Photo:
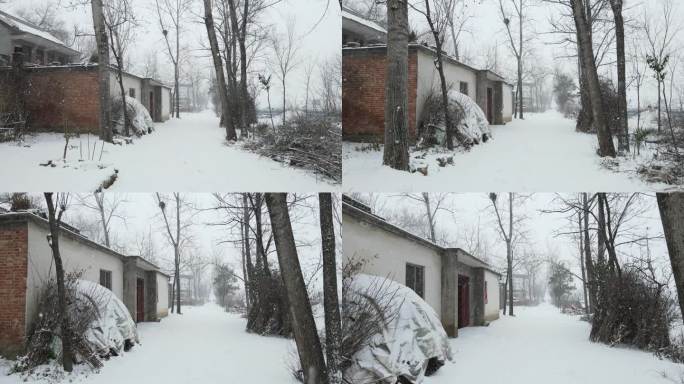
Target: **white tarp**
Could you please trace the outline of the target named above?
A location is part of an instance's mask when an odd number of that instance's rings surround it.
[[[127,112],[130,123],[131,133],[139,136],[151,133],[154,129],[154,123],[148,111],[137,99],[127,96],[126,95]],[[113,111],[115,122],[114,131],[119,134],[124,134],[124,117],[121,105],[121,97],[115,97],[113,100]]]
[[[101,356],[113,354],[117,355],[123,352],[126,339],[131,343],[138,343],[138,337],[136,325],[124,304],[108,289],[100,285],[93,282],[83,280],[79,280],[77,286],[78,293],[82,295],[84,299],[91,301],[96,307],[99,313],[99,318],[93,321],[85,335],[86,340],[90,343],[91,349]]]
[[[347,294],[368,292],[370,287],[382,285],[393,294],[383,296],[382,300],[393,300],[392,305],[384,306],[396,311],[396,315],[388,314],[389,323],[382,333],[374,336],[370,343],[352,357],[352,364],[346,371],[344,376],[352,382],[360,384],[380,383],[395,384],[400,376],[412,383],[421,383],[430,359],[436,359],[440,365],[453,358],[447,335],[435,311],[411,289],[401,284],[378,277],[363,274],[359,274],[354,277]]]
[[[457,106],[461,108],[463,112],[463,119],[459,122],[458,129],[461,132],[474,142],[481,142],[484,134],[491,138],[491,133],[488,121],[485,114],[476,102],[467,95],[455,90],[451,90],[448,94],[448,99],[451,107]]]

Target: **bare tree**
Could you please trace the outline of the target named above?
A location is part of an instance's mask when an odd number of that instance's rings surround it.
[[[680,309],[684,317],[684,193],[678,192],[673,193],[657,193],[657,200],[658,204],[669,256],[676,286]]]
[[[113,131],[111,121],[111,113],[109,77],[109,44],[102,0],[91,0],[92,13],[98,52],[98,74],[100,107],[99,121],[100,133],[100,137],[103,141],[112,142],[113,138]]]
[[[220,53],[217,40],[212,9],[211,0],[203,0],[204,8],[204,21],[210,43],[211,51],[216,77],[217,92],[218,92],[221,104],[221,115],[220,124],[226,127],[226,140],[231,141],[237,140],[237,137],[234,125],[228,98],[228,92],[226,86],[226,82]]]
[[[340,384],[342,381],[340,346],[342,336],[340,310],[338,296],[337,271],[335,244],[335,233],[333,221],[333,208],[332,197],[330,193],[319,193],[319,208],[322,248],[323,262],[323,278],[326,346],[325,350],[326,354],[328,381],[331,384]]]
[[[285,289],[288,299],[290,316],[296,325],[293,329],[303,373],[304,383],[309,384],[328,383],[324,357],[313,316],[310,303],[300,265],[288,210],[287,195],[283,193],[267,193],[265,197],[274,234],[274,239]]]
[[[514,201],[514,193],[508,193],[508,223],[507,230],[504,226],[503,218],[497,203],[498,194],[490,192],[489,197],[492,203],[497,220],[499,233],[506,244],[507,256],[506,260],[507,260],[507,298],[509,308],[508,312],[509,316],[514,316],[513,309],[513,250],[512,246],[513,242],[514,220],[514,211],[513,207]]]
[[[505,26],[509,40],[510,47],[517,61],[517,76],[516,99],[518,110],[517,114],[520,119],[524,119],[523,110],[523,92],[522,88],[523,84],[523,53],[524,55],[523,27],[526,15],[527,0],[509,0],[514,9],[514,12],[518,21],[518,42],[516,43],[511,30],[511,19],[504,6],[504,0],[499,0],[499,6],[502,19]]]
[[[125,56],[127,52],[128,45],[132,42],[134,35],[133,31],[136,24],[135,16],[129,0],[112,0],[107,2],[104,8],[105,18],[105,24],[108,31],[111,45],[111,51],[116,63],[117,76],[120,92],[122,106],[124,129],[124,134],[130,137],[130,124],[126,99],[126,91],[123,84],[123,76]]]
[[[46,192],[44,195],[47,205],[49,226],[50,232],[47,238],[48,243],[52,251],[55,266],[58,294],[58,300],[60,320],[62,351],[62,361],[63,367],[66,372],[71,372],[73,369],[73,347],[71,343],[71,329],[69,325],[68,318],[65,282],[65,273],[60,251],[59,242],[60,229],[62,216],[67,207],[69,202],[69,198],[68,194],[57,195],[53,200],[53,192]]]
[[[408,0],[387,0],[388,31],[387,36],[387,57],[385,81],[384,143],[383,164],[395,169],[405,171],[409,171],[408,138],[408,47],[409,37],[408,14]]]
[[[118,211],[122,204],[126,203],[125,197],[123,195],[113,194],[109,199],[105,198],[105,192],[94,192],[92,195],[92,200],[85,196],[78,196],[78,203],[82,206],[94,211],[97,212],[99,224],[101,225],[103,239],[106,246],[111,248],[110,234],[111,222],[114,218],[125,222],[125,217],[118,212]]]
[[[618,134],[618,151],[625,154],[629,154],[629,135],[627,111],[626,80],[625,28],[625,24],[623,16],[623,0],[609,0],[612,9],[615,29],[617,62],[618,84],[618,98],[619,122],[620,130]]]
[[[186,12],[188,12],[194,0],[155,0],[159,26],[166,42],[167,49],[167,53],[174,67],[174,93],[175,99],[174,106],[176,118],[180,118],[180,110],[179,79],[180,47],[180,37],[182,30],[182,23]],[[175,50],[173,49],[169,40],[169,28],[173,28],[175,36]]]
[[[298,58],[299,51],[301,46],[295,33],[295,19],[291,18],[287,21],[285,34],[280,36],[273,36],[271,40],[271,45],[273,52],[273,62],[277,69],[276,74],[281,82],[283,94],[283,99],[282,124],[285,125],[286,121],[287,100],[286,93],[287,77],[299,63]]]
[[[582,73],[586,76],[586,85],[590,97],[591,107],[598,138],[599,146],[599,155],[602,157],[614,157],[616,155],[611,133],[606,118],[604,111],[602,98],[594,54],[591,30],[591,24],[588,23],[585,11],[585,2],[589,0],[570,0],[572,8],[575,24],[579,51],[581,58]]]

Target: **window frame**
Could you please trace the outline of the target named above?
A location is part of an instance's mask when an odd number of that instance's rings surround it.
[[[103,269],[100,269],[100,285],[110,290],[111,292],[112,288],[112,271]]]
[[[469,83],[464,81],[459,81],[459,89],[460,93],[467,95],[469,95]],[[465,93],[464,91],[465,88]]]
[[[405,269],[405,285],[413,290],[416,294],[422,298],[426,297],[425,296],[425,266],[407,262]],[[419,273],[420,271],[420,279],[418,279]],[[408,272],[413,271],[413,274]],[[411,279],[408,278],[411,277]],[[419,288],[419,290],[416,289]]]
[[[136,98],[136,95],[135,88],[129,88],[128,92],[128,96],[132,98]]]

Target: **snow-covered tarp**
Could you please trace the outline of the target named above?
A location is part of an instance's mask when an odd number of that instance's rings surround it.
[[[448,110],[450,117],[456,124],[454,138],[459,140],[468,147],[487,141],[492,135],[489,124],[485,114],[476,102],[467,95],[455,90],[448,91]],[[441,145],[445,142],[445,126],[441,98],[434,94],[427,102],[423,118],[423,125],[428,129],[420,136],[424,139],[434,135],[434,140]]]
[[[376,334],[369,343],[352,357],[352,363],[344,375],[352,382],[361,384],[370,383],[380,383],[395,384],[400,377],[411,383],[422,383],[430,361],[438,366],[453,358],[447,335],[435,311],[411,289],[401,284],[379,277],[362,274],[354,276],[346,294],[352,295],[356,292],[363,294],[369,291],[369,287],[383,285],[385,289],[394,293],[390,295],[382,295],[381,300],[393,300],[396,305],[379,306],[393,309],[396,313],[387,315],[389,322],[381,334]]]
[[[150,133],[154,130],[154,123],[148,111],[137,99],[128,96],[124,99],[126,100],[128,119],[130,123],[131,134],[135,134],[137,136],[141,136]],[[113,106],[112,111],[115,122],[114,131],[118,134],[124,134],[124,115],[121,106],[121,97],[115,97],[113,100]]]
[[[99,317],[92,322],[86,333],[85,338],[90,345],[91,349],[101,356],[117,355],[123,352],[126,344],[131,345],[138,342],[138,337],[136,325],[131,316],[128,310],[120,299],[115,296],[112,291],[100,285],[90,281],[83,280],[79,280],[76,287],[78,293],[85,299],[93,303],[97,309]]]

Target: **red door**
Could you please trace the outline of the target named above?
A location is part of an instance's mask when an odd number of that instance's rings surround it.
[[[469,300],[469,278],[466,276],[459,275],[458,282],[458,328],[469,326],[470,320],[469,307],[470,309]]]
[[[144,317],[145,312],[144,310],[145,306],[144,304],[145,300],[144,289],[144,279],[137,279],[137,283],[136,306],[136,322],[142,322],[145,320]]]

